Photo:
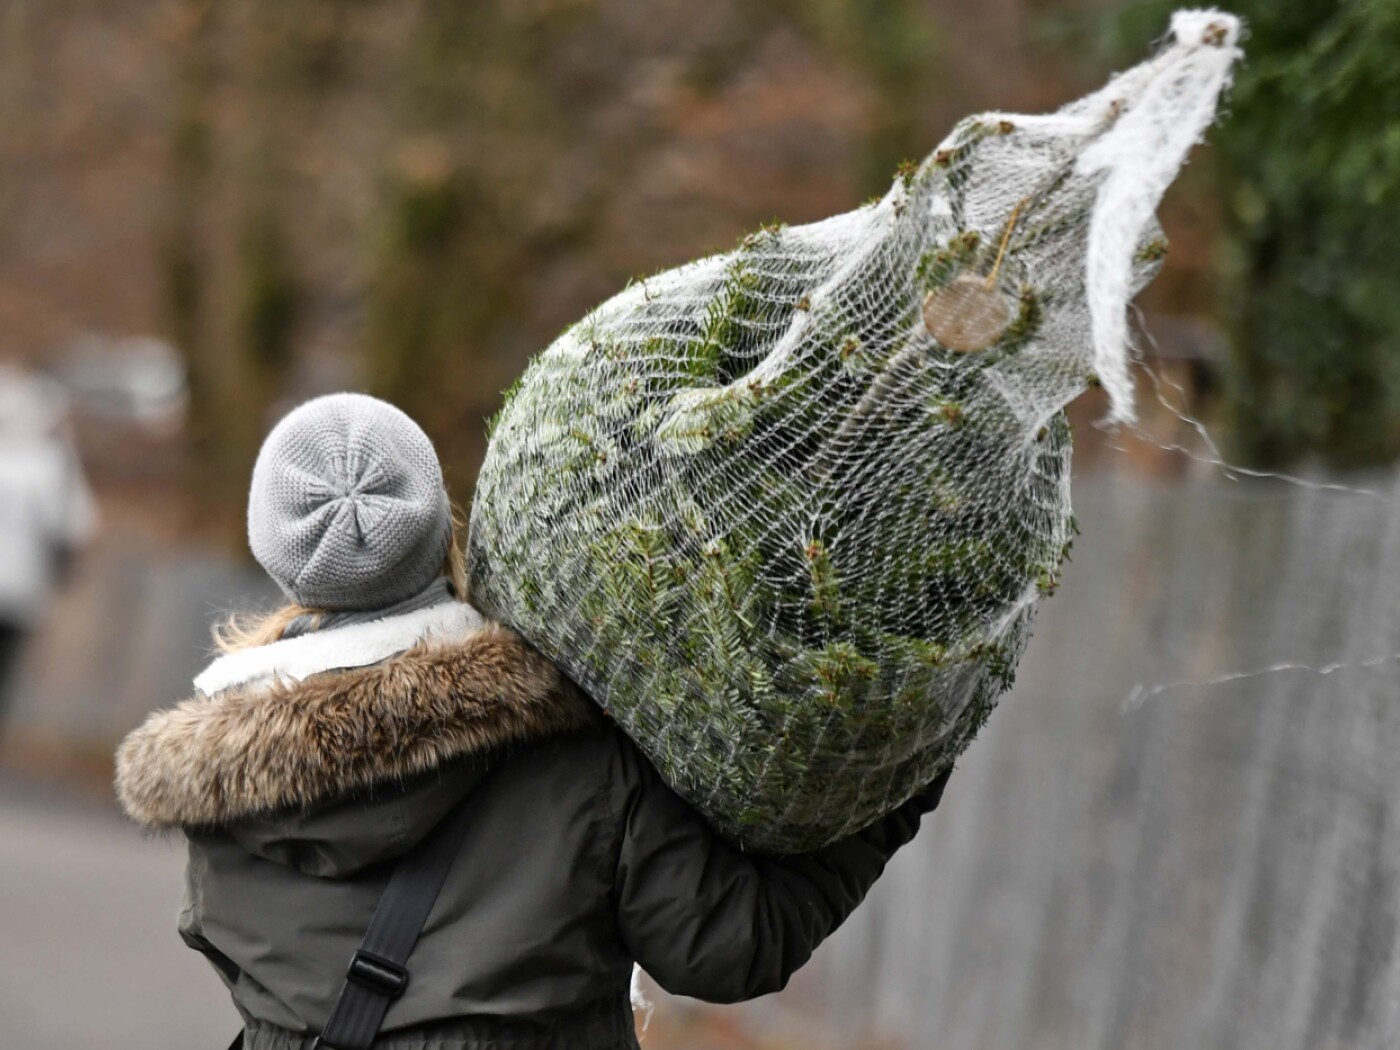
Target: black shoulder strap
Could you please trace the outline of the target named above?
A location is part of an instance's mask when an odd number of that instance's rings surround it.
[[[405,966],[444,883],[470,823],[471,807],[462,803],[415,848],[398,860],[359,948],[352,957],[343,986],[322,1033],[312,1046],[318,1050],[370,1050],[391,1002],[403,993],[411,977]]]
[[[352,956],[344,982],[323,1031],[312,1044],[314,1050],[370,1050],[391,1002],[403,993],[411,977],[405,966],[443,885],[469,825],[470,806],[460,805],[423,840],[398,860],[358,950]],[[241,1047],[244,1036],[240,1033],[230,1050]]]

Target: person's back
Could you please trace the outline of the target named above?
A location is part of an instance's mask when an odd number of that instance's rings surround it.
[[[247,1048],[289,1050],[322,1031],[395,864],[452,813],[465,819],[464,839],[410,958],[408,986],[389,1008],[377,1047],[607,1048],[636,1046],[627,986],[636,962],[671,992],[728,1002],[776,990],[860,901],[892,852],[908,840],[941,794],[942,780],[879,824],[809,857],[769,858],[743,854],[723,841],[663,783],[631,742],[549,663],[507,628],[481,619],[450,580],[457,558],[435,458],[428,467],[414,426],[409,457],[383,453],[378,427],[411,422],[382,414],[379,402],[341,396],[304,405],[332,476],[303,456],[267,490],[296,489],[292,504],[311,508],[272,528],[253,519],[268,511],[258,490],[281,440],[305,441],[295,413],[270,436],[255,476],[249,528],[255,552],[299,603],[201,674],[195,699],[150,718],[119,751],[118,792],[130,815],[147,827],[184,829],[190,850],[181,932],[221,973],[247,1026]],[[374,549],[379,528],[398,531],[374,557],[393,582],[371,579],[372,602],[360,609],[326,604],[344,585],[346,557]],[[281,536],[305,536],[304,519],[320,514],[312,541],[291,554]],[[400,515],[393,500],[425,504]],[[423,485],[397,476],[424,470]]]

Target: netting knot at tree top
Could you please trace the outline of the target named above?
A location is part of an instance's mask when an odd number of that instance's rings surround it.
[[[764,228],[730,251],[646,279],[598,307],[532,361],[495,421],[473,508],[469,547],[472,599],[559,663],[634,738],[675,788],[743,846],[776,851],[808,850],[873,821],[949,766],[976,733],[1013,677],[1039,596],[1054,590],[1071,538],[1067,403],[1096,381],[1109,391],[1113,419],[1133,419],[1126,307],[1166,254],[1154,207],[1211,119],[1238,53],[1238,20],[1213,10],[1177,13],[1168,45],[1093,94],[1049,115],[983,114],[963,121],[921,165],[904,170],[879,202],[809,226]]]

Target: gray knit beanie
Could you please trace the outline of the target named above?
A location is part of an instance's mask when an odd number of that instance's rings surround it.
[[[380,610],[422,591],[440,574],[451,540],[451,513],[437,456],[429,438],[416,423],[396,407],[367,395],[344,393],[315,398],[294,410],[276,425],[263,444],[254,467],[248,506],[248,537],[253,555],[290,599],[308,607],[338,610]]]

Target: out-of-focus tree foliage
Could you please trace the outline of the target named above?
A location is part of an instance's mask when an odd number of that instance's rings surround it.
[[[422,0],[399,8],[413,26],[399,62],[402,73],[386,107],[395,114],[402,136],[380,172],[362,348],[368,388],[414,414],[435,437],[448,460],[472,456],[479,433],[462,433],[494,408],[500,383],[482,383],[484,362],[499,331],[533,309],[533,270],[561,246],[573,242],[591,220],[588,200],[564,202],[544,177],[582,134],[570,121],[571,104],[584,111],[588,101],[576,94],[585,76],[568,62],[567,50],[576,34],[596,30],[597,15],[584,3],[540,10],[529,5],[465,5],[447,0]]]
[[[632,193],[629,160],[666,144],[667,128],[649,128],[642,112],[635,128],[601,140],[592,126],[615,99],[635,90],[636,75],[657,60],[614,36],[616,16],[594,3],[463,5],[446,0],[422,0],[403,9],[415,19],[402,79],[389,105],[398,111],[407,140],[383,172],[364,349],[371,390],[403,406],[457,453],[451,437],[463,420],[494,410],[497,390],[480,390],[478,360],[500,326],[512,324],[534,299],[531,270],[556,250],[591,251],[588,239],[599,212]],[[918,117],[936,71],[933,25],[919,0],[755,0],[733,7],[700,44],[674,43],[665,57],[703,94],[717,92],[760,60],[755,50],[786,29],[851,69],[875,94],[860,181],[882,191],[901,157],[926,149]],[[542,178],[565,158],[594,156],[610,169],[589,194],[562,195]],[[599,70],[598,55],[615,51],[614,70]],[[443,397],[444,386],[460,392],[456,403]]]
[[[872,192],[883,192],[890,174],[901,160],[923,154],[930,144],[919,137],[926,132],[920,117],[942,69],[939,35],[925,3],[920,0],[782,0],[771,5],[775,16],[787,17],[863,73],[877,94],[877,102],[871,115],[864,177]]]
[[[288,32],[285,12],[272,0],[251,0],[239,13],[224,9],[211,0],[180,0],[169,9],[174,93],[169,144],[171,179],[161,246],[167,325],[189,368],[192,415],[191,437],[203,495],[213,501],[241,499],[248,466],[262,434],[262,411],[285,381],[297,357],[297,327],[305,296],[290,235],[295,219],[282,191],[288,147],[276,116],[289,96],[309,93],[304,78],[293,75],[302,66],[303,38]],[[218,132],[218,97],[228,90],[230,50],[250,87],[244,97],[246,131],[235,146]],[[221,160],[237,174],[222,215],[219,178]],[[238,34],[238,14],[252,31]]]
[[[1236,455],[1261,465],[1282,466],[1316,454],[1335,466],[1352,467],[1388,461],[1400,454],[1400,60],[1400,4],[1393,0],[1310,0],[1304,3],[1238,0],[1227,6],[1247,20],[1246,60],[1239,69],[1224,122],[1209,135],[1222,214],[1221,268],[1218,309],[1228,328],[1233,351],[1226,387]],[[1130,7],[1116,26],[1126,53],[1136,53],[1161,27],[1176,3],[1155,1]]]
[[[635,276],[721,249],[767,219],[803,222],[842,210],[887,187],[901,158],[923,154],[961,113],[938,87],[951,79],[929,0],[714,0],[700,7],[673,0],[638,7],[613,0],[504,0],[472,5],[449,0],[169,0],[167,40],[172,73],[162,262],[168,330],[189,361],[195,423],[193,467],[202,475],[228,479],[227,500],[236,499],[270,414],[334,376],[399,403],[431,433],[464,503],[484,444],[484,421],[524,362],[560,329]]]

